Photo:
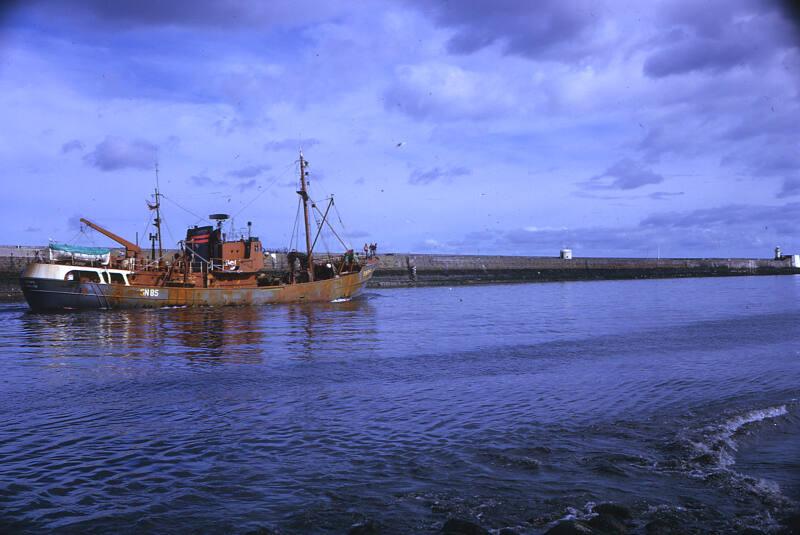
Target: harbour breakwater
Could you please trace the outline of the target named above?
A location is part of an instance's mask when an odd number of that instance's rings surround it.
[[[555,257],[527,256],[446,255],[431,254],[388,254],[381,257],[381,264],[373,279],[373,286],[381,287],[419,285],[443,285],[480,283],[632,279],[754,275],[800,274],[800,258],[791,256],[775,259],[723,258],[671,258],[665,259],[637,258],[577,257],[566,259]]]
[[[529,256],[415,254],[386,253],[380,256],[380,265],[369,286],[373,288],[517,282],[532,282],[702,277],[754,275],[779,275],[800,274],[800,256],[785,256],[779,259],[723,258],[632,258],[576,257],[567,259],[556,257]],[[34,259],[41,247],[0,246],[0,297],[10,298],[21,297],[17,277],[26,264]],[[285,252],[267,254],[266,268],[276,272],[284,272],[289,268]],[[169,257],[175,251],[168,251]]]

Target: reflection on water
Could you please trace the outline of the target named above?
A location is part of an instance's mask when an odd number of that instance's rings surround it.
[[[68,529],[77,532],[241,532],[267,526],[288,533],[341,532],[369,517],[389,533],[437,532],[449,516],[467,517],[493,529],[514,525],[521,533],[539,533],[563,515],[586,513],[592,503],[611,499],[631,507],[639,533],[653,520],[669,521],[680,530],[734,531],[746,527],[775,528],[776,519],[794,507],[800,480],[796,467],[800,361],[800,277],[749,278],[577,283],[381,291],[348,302],[313,305],[112,311],[71,314],[30,314],[21,305],[0,305],[3,342],[0,353],[0,531]]]
[[[100,350],[103,354],[124,357],[145,357],[178,355],[191,361],[257,363],[271,357],[313,360],[314,354],[332,347],[370,342],[375,340],[375,311],[368,298],[359,298],[335,303],[284,305],[263,307],[171,308],[157,310],[97,311],[78,313],[28,313],[21,315],[22,346],[31,350],[46,350],[46,354],[56,357],[93,356]]]

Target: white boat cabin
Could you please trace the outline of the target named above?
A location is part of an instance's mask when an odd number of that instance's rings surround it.
[[[99,267],[43,263],[31,263],[25,269],[22,276],[27,277],[54,280],[89,282],[100,284],[118,284],[128,286],[130,285],[128,277],[134,273],[128,270],[114,269]]]

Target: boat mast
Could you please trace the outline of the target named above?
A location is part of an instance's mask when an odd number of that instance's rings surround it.
[[[300,150],[300,184],[301,190],[296,192],[301,196],[303,203],[303,207],[305,227],[305,232],[307,251],[307,257],[309,281],[313,283],[314,279],[312,249],[309,222],[309,213],[308,202],[309,198],[306,183],[306,168],[307,162],[304,160],[302,150]]]
[[[156,161],[155,168],[156,177],[155,200],[155,204],[154,208],[156,212],[156,216],[154,220],[154,225],[157,231],[157,236],[159,256],[158,257],[160,263],[163,255],[162,240],[161,229],[160,206],[159,178],[158,171],[158,164]]]

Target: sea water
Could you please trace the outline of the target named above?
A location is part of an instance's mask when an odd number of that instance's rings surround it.
[[[800,493],[800,276],[555,283],[374,290],[348,302],[276,306],[32,314],[23,303],[0,304],[0,532],[244,532],[260,529],[291,533],[343,533],[356,523],[370,521],[384,533],[433,533],[451,516],[469,520],[492,530],[510,526],[520,533],[542,533],[560,519],[590,517],[595,503],[614,502],[631,509],[635,530],[655,521],[688,532],[776,529],[781,517],[797,509]]]

